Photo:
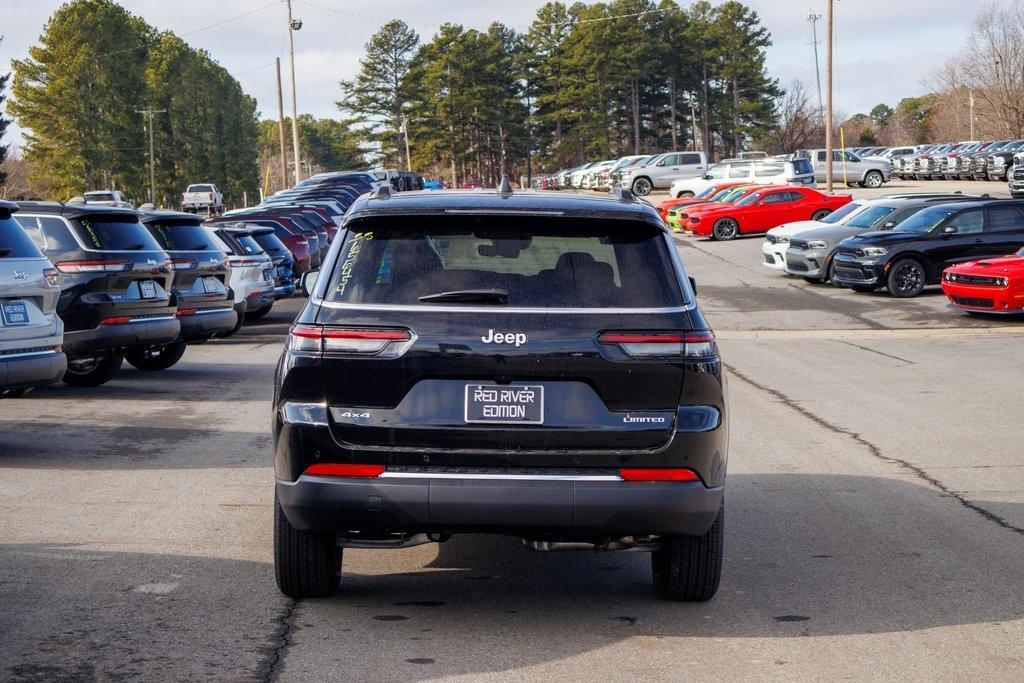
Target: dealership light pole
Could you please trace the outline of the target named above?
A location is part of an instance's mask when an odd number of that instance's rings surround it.
[[[826,184],[827,191],[831,193],[833,189],[833,90],[833,30],[834,0],[827,0],[826,43],[826,79],[827,83],[826,92],[825,142]]]
[[[277,97],[279,120],[278,120],[281,178],[281,189],[287,188],[288,184],[288,174],[286,148],[285,138],[283,101],[280,58],[275,58],[277,81]]]
[[[292,11],[291,0],[286,0],[287,8],[290,64],[291,78],[291,91],[293,115],[292,122],[292,129],[295,183],[301,181],[301,165],[299,151],[298,124],[297,119],[297,104],[294,51],[293,33],[302,28],[302,20],[292,18]]]
[[[822,98],[822,89],[819,54],[818,49],[819,42],[817,38],[817,24],[822,18],[821,14],[815,13],[812,9],[807,18],[812,26],[812,42],[814,51],[816,75],[817,89],[819,108],[819,113],[823,113],[824,109]]]

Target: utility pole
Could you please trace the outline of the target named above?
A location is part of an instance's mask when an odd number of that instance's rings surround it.
[[[811,10],[807,18],[812,26],[812,42],[814,51],[818,99],[819,103],[819,112],[823,113],[824,109],[822,98],[822,90],[819,55],[818,48],[819,43],[816,30],[817,24],[822,19],[822,15]]]
[[[147,119],[147,123],[149,142],[149,164],[150,186],[150,194],[149,199],[155,208],[156,203],[155,194],[155,177],[153,121],[156,114],[163,113],[167,113],[166,109],[157,110],[149,108],[145,109],[136,110],[136,112],[144,115]]]
[[[406,170],[410,172],[412,171],[409,137],[408,130],[408,118],[404,113],[402,116],[402,130],[404,137],[406,156]]]
[[[301,166],[299,150],[296,85],[293,33],[302,28],[302,20],[292,19],[292,9],[291,0],[286,0],[288,19],[289,52],[290,58],[291,84],[292,107],[293,111],[292,124],[292,136],[295,171],[295,179],[296,185],[301,179]]]
[[[275,58],[277,81],[277,96],[279,120],[279,138],[281,181],[282,185],[281,189],[287,188],[288,184],[288,176],[287,159],[285,145],[285,139],[283,99],[280,58]]]
[[[825,131],[826,135],[825,149],[826,159],[826,190],[831,193],[833,189],[833,132],[832,128],[833,118],[833,44],[834,0],[827,0],[826,72],[827,88]]]

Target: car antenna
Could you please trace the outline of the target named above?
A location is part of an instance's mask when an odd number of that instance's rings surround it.
[[[497,189],[499,193],[503,196],[513,195],[513,189],[507,174],[503,174],[499,185]]]

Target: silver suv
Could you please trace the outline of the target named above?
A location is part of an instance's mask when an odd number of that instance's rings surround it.
[[[61,348],[63,340],[63,323],[55,312],[60,290],[57,280],[57,272],[11,215],[19,208],[13,203],[0,200],[0,397],[18,396],[31,389],[56,383],[63,377],[67,367],[66,357]]]
[[[868,188],[878,188],[889,181],[892,171],[892,165],[890,161],[863,159],[850,152],[836,149],[832,153],[832,166],[833,178],[836,183],[856,184]],[[797,157],[808,158],[814,167],[816,182],[825,182],[827,173],[826,152],[823,148],[798,152]]]
[[[637,195],[645,196],[655,189],[667,189],[677,180],[702,176],[707,171],[707,161],[704,152],[670,152],[657,157],[646,165],[625,168],[621,173],[621,184],[630,189]]]

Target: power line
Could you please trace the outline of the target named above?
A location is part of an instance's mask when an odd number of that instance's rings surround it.
[[[562,22],[553,22],[548,26],[555,27],[615,20],[619,19],[634,18],[651,14],[657,14],[681,9],[677,6],[661,8],[605,17],[599,17],[587,19],[572,19]],[[362,14],[327,6],[308,0],[294,0],[296,3],[355,18],[381,22],[390,21],[396,17],[385,17]],[[448,22],[431,22],[402,20],[407,24],[436,28]]]

